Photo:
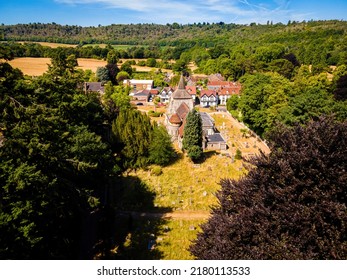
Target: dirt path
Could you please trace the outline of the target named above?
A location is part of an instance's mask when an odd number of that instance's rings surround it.
[[[119,214],[127,215],[131,215],[134,218],[146,218],[159,219],[159,218],[164,219],[168,219],[187,220],[198,220],[207,219],[211,216],[209,211],[186,211],[164,212],[147,212],[125,211],[120,211]]]

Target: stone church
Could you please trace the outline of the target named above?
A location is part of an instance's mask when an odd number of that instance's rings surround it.
[[[178,87],[172,94],[169,101],[169,105],[167,111],[165,122],[168,132],[171,137],[172,141],[178,141],[179,146],[181,147],[181,141],[183,137],[183,133],[185,121],[188,114],[194,107],[194,103],[191,96],[186,90],[183,75],[181,75]]]
[[[165,117],[165,124],[172,141],[177,141],[179,148],[182,148],[182,144],[185,122],[186,124],[186,118],[188,114],[194,107],[194,102],[191,96],[186,89],[184,80],[183,76],[181,76],[178,87],[172,94],[169,101],[169,105]],[[203,139],[202,148],[212,150],[227,150],[227,143],[219,132],[217,132],[214,123],[213,119],[206,113],[200,113],[202,120],[203,135]]]

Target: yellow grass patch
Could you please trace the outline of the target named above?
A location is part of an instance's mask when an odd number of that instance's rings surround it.
[[[206,160],[200,164],[195,164],[186,156],[181,152],[177,151],[179,159],[169,166],[162,168],[162,174],[158,176],[153,175],[150,170],[148,171],[141,170],[129,175],[136,176],[147,185],[150,190],[156,193],[154,203],[158,208],[166,207],[176,211],[200,210],[209,211],[210,207],[217,204],[216,192],[220,189],[220,180],[224,178],[232,178],[237,179],[243,174],[242,161],[236,161],[232,163],[230,158],[226,157],[219,153],[211,151],[205,152]]]
[[[66,48],[71,47],[73,48],[77,46],[76,44],[70,44],[58,43],[42,42],[17,42],[22,44],[26,43],[31,44],[39,44],[43,46],[52,47],[50,48],[66,47]]]
[[[24,57],[22,58],[16,58],[8,62],[13,68],[17,68],[21,70],[25,75],[34,76],[39,76],[41,75],[48,70],[48,64],[52,63],[50,58],[36,58]]]
[[[16,58],[10,61],[9,62],[12,67],[20,69],[25,75],[34,76],[40,76],[48,70],[48,65],[52,63],[50,58],[38,58],[24,57],[22,58]],[[78,59],[78,69],[82,69],[85,70],[89,69],[95,72],[98,67],[106,66],[106,61],[95,59],[86,59],[80,58],[82,59]]]
[[[48,70],[48,64],[51,64],[51,58],[40,58],[24,57],[22,58],[16,58],[10,61],[9,62],[12,67],[20,69],[25,75],[32,76],[40,76]],[[81,69],[85,70],[89,69],[96,73],[97,68],[106,66],[107,62],[103,60],[95,59],[84,58],[80,58],[76,61],[78,61],[78,65],[77,69]],[[148,72],[150,71],[157,70],[160,68],[154,68],[143,66],[137,66],[135,65],[136,71]],[[167,72],[173,72],[170,70],[164,70]],[[126,60],[122,60],[123,64]],[[121,63],[117,65],[120,67]]]

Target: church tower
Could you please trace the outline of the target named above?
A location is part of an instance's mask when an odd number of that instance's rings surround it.
[[[192,98],[185,88],[185,84],[184,79],[182,74],[178,86],[178,87],[172,94],[170,98],[169,105],[167,110],[166,119],[166,125],[168,132],[171,136],[173,141],[180,140],[183,135],[183,130],[186,116],[194,107],[194,103]]]
[[[174,114],[175,114],[182,103],[184,103],[188,106],[189,110],[192,110],[194,106],[194,103],[192,98],[185,88],[185,84],[184,80],[183,75],[181,75],[178,87],[172,94],[169,102],[168,113],[169,115]]]

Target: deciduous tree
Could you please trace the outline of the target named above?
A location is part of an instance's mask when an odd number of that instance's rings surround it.
[[[347,178],[346,174],[347,162],[347,122],[339,123],[330,118],[321,118],[317,121],[311,122],[306,126],[297,126],[291,129],[280,127],[271,136],[271,152],[268,156],[263,154],[251,161],[249,173],[238,181],[230,179],[221,180],[222,189],[217,195],[221,206],[213,209],[211,219],[202,227],[202,231],[190,249],[197,259],[347,259],[346,235],[347,228],[347,197],[346,192]]]

